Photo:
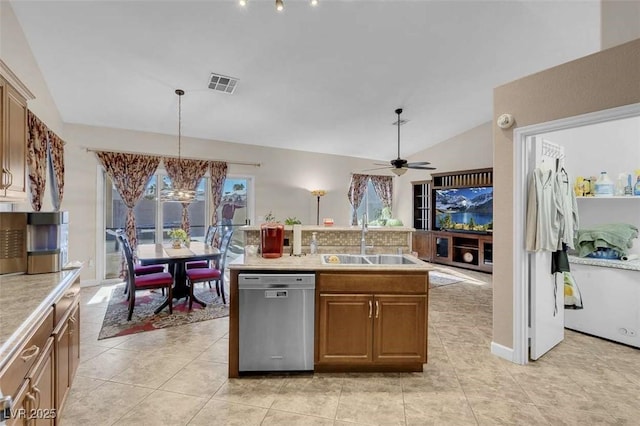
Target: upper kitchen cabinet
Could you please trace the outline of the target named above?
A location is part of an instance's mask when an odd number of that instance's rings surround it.
[[[25,200],[27,196],[27,172],[26,161],[27,139],[27,99],[35,98],[31,93],[0,59],[0,202],[13,202]]]

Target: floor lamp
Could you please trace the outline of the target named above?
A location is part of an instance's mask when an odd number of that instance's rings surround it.
[[[317,225],[319,225],[319,212],[320,202],[320,198],[326,194],[326,191],[324,190],[312,190],[311,193],[313,196],[317,197]]]

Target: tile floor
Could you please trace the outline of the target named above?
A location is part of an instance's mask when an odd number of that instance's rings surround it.
[[[518,366],[493,356],[490,352],[492,329],[492,300],[491,275],[445,268],[444,272],[465,275],[466,281],[433,289],[430,293],[428,361],[423,373],[399,374],[320,374],[316,375],[227,379],[227,318],[128,336],[96,341],[107,304],[99,287],[82,289],[81,363],[67,403],[61,415],[62,426],[81,425],[348,425],[352,424],[413,425],[533,425],[638,424],[640,416],[640,350],[568,331],[565,341],[540,360],[525,366]]]

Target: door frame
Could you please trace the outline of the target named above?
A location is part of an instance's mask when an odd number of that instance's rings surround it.
[[[518,128],[514,128],[513,141],[514,145],[513,156],[514,171],[513,202],[513,273],[512,277],[513,289],[513,343],[512,362],[523,365],[529,363],[529,269],[530,265],[528,253],[525,249],[525,232],[528,166],[530,158],[530,152],[529,145],[532,137],[540,134],[621,119],[640,116],[640,103],[637,103],[609,109]]]

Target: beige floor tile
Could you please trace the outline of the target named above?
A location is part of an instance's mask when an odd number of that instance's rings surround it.
[[[536,406],[532,404],[511,403],[500,400],[490,399],[482,399],[470,398],[469,402],[475,417],[479,425],[495,426],[496,425],[541,425],[546,424],[546,420]]]
[[[112,424],[122,416],[135,407],[146,397],[153,391],[149,389],[135,386],[116,383],[106,382],[89,392],[85,392],[68,401],[61,416],[61,425],[66,426],[77,425],[81,426],[92,425],[108,425]]]
[[[428,359],[423,372],[403,374],[357,373],[269,376],[227,380],[228,352],[228,317],[182,326],[97,341],[110,287],[82,288],[81,363],[61,418],[63,425],[90,424],[184,424],[190,420],[193,425],[311,424],[360,425],[383,424],[442,424],[446,425],[543,424],[575,425],[590,424],[636,424],[640,414],[640,350],[567,330],[564,341],[538,361],[522,366],[510,363],[491,354],[492,328],[492,302],[491,275],[439,266],[444,273],[463,275],[467,282],[431,289],[429,302]],[[182,415],[177,418],[163,411],[174,402]],[[145,387],[119,383],[114,380],[140,383]],[[160,387],[157,391],[145,386]]]
[[[227,380],[228,370],[229,365],[204,361],[193,361],[181,369],[160,387],[159,389],[180,393],[209,398],[214,395]]]
[[[334,422],[332,419],[328,419],[317,417],[306,416],[292,413],[279,411],[272,409],[269,411],[261,424],[265,426],[269,425],[278,426],[333,426]]]
[[[212,398],[229,402],[240,403],[269,409],[277,397],[280,389],[285,380],[281,378],[271,378],[273,377],[264,378],[260,377],[254,378],[247,377],[239,379],[229,379],[215,394]]]
[[[77,374],[88,377],[107,380],[131,367],[139,354],[135,352],[112,348],[86,361],[82,360],[77,370]]]
[[[173,426],[186,425],[198,412],[206,403],[208,399],[164,391],[156,390],[141,402],[130,410],[114,424],[119,426],[130,425],[162,425]]]
[[[264,408],[232,403],[213,399],[204,404],[205,405],[189,423],[190,426],[209,426],[213,425],[226,426],[249,426],[260,425],[268,410]]]
[[[205,350],[198,356],[197,360],[207,361],[221,363],[228,363],[228,340],[224,338],[221,338],[214,343]]]
[[[443,424],[452,425],[476,425],[477,423],[470,406],[464,394],[461,392],[433,393],[428,394],[420,399],[413,398],[410,403],[406,398],[405,392],[405,405],[406,421],[408,425],[439,425]]]

